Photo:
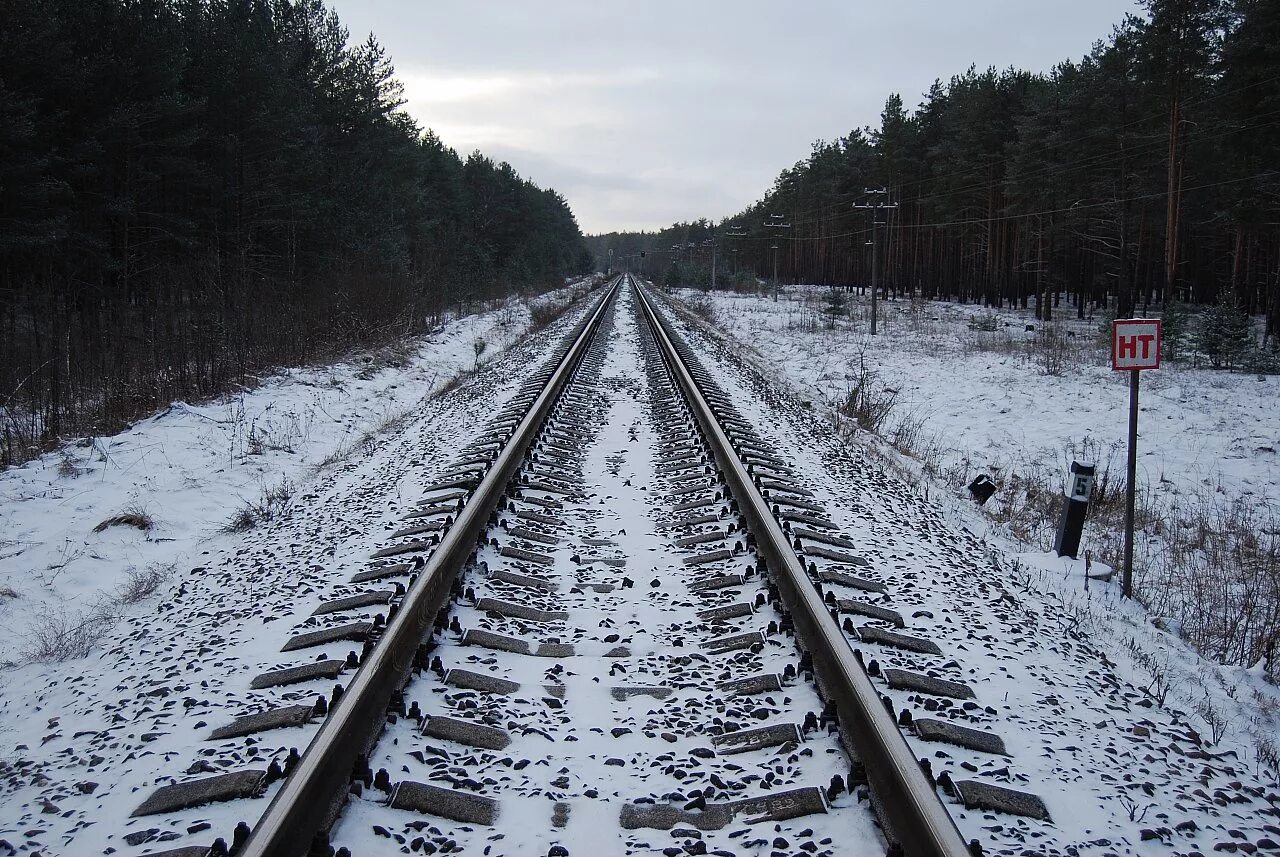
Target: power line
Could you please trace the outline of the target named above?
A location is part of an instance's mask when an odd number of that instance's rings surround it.
[[[1028,212],[1010,213],[985,217],[923,223],[908,223],[886,224],[885,228],[893,230],[921,229],[925,228],[985,224],[1097,208],[1166,197],[1167,190],[1152,193],[1089,203],[1077,203],[1067,207]],[[1254,175],[1201,184],[1184,189],[1182,193],[1273,177],[1280,177],[1280,170],[1269,170]],[[810,241],[822,241],[863,236],[873,231],[869,228],[819,236],[785,236],[780,239],[793,242]],[[741,239],[757,241],[769,240],[763,236],[752,236]]]
[[[912,197],[912,201],[925,201],[943,199],[964,193],[983,190],[1012,181],[1022,181],[1038,177],[1042,178],[1076,171],[1101,164],[1116,157],[1114,150],[1097,153],[1075,161],[1058,164],[1052,164],[996,182],[983,182]],[[1210,135],[1210,128],[1193,132],[1195,141],[1200,143],[1247,131],[1258,130],[1278,125],[1280,121],[1268,121],[1227,128],[1212,129],[1217,131]],[[1167,146],[1167,137],[1146,142],[1126,152],[1127,157],[1137,157]],[[924,181],[940,181],[948,177],[965,174],[956,172],[909,183],[918,184]],[[797,221],[795,225],[800,226],[823,222],[826,218],[818,217],[812,219]],[[811,211],[835,208],[844,204],[840,202],[824,203]],[[1254,117],[1259,119],[1280,115],[1280,108]]]
[[[1098,129],[1076,137],[1044,144],[1040,151],[1049,151],[1089,140],[1102,135],[1111,134],[1153,121],[1167,115],[1164,111],[1146,115],[1113,128]],[[989,156],[984,163],[946,173],[914,179],[895,186],[899,190],[930,182],[938,182],[959,176],[974,175],[1008,159],[1001,156]],[[1185,106],[1197,106],[1260,86],[1280,81],[1280,74],[1244,85],[1185,102]],[[795,213],[806,215],[841,206],[859,197],[858,193],[849,193],[807,211]],[[965,188],[917,197],[912,199],[928,199],[990,186],[995,183],[976,183]],[[1167,143],[1167,135],[1139,145],[1138,152],[1148,148],[1161,148]],[[1072,163],[1045,167],[1051,170],[1067,170],[1072,168]],[[1086,158],[1103,161],[1112,154],[1103,152]],[[821,217],[797,222],[797,226],[820,221]],[[1258,118],[1274,115],[1277,110],[1254,117]],[[1223,135],[1242,130],[1237,128],[1224,131]],[[1202,134],[1206,131],[1194,132]]]

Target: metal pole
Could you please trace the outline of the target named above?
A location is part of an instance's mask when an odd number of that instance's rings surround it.
[[[1137,458],[1139,383],[1140,370],[1135,369],[1130,372],[1129,440],[1127,464],[1127,476],[1128,480],[1126,496],[1125,529],[1122,588],[1122,597],[1129,598],[1133,597],[1132,584],[1132,567],[1135,520],[1135,493]]]
[[[877,304],[878,282],[878,249],[876,212],[873,208],[872,213],[872,283],[871,322],[870,331],[871,335],[877,335]]]

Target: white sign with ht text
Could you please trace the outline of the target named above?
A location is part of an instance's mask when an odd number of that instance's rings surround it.
[[[1161,322],[1157,319],[1118,319],[1113,322],[1112,351],[1112,365],[1114,370],[1135,370],[1156,369],[1160,367]]]

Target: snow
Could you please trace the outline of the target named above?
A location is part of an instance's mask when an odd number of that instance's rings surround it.
[[[934,640],[951,660],[941,677],[973,685],[981,708],[963,715],[1004,738],[1010,754],[1004,765],[910,738],[917,754],[957,780],[974,777],[1041,795],[1053,814],[1051,826],[950,807],[963,834],[981,839],[989,853],[1023,853],[1017,843],[1026,841],[1037,854],[1155,854],[1184,853],[1276,841],[1276,762],[1263,754],[1276,731],[1277,690],[1244,670],[1216,667],[1198,658],[1172,635],[1153,626],[1137,604],[1120,600],[1114,585],[1085,581],[1083,563],[1028,551],[978,512],[972,503],[926,480],[909,482],[895,474],[891,450],[864,433],[848,443],[832,432],[826,409],[813,407],[814,383],[840,365],[841,340],[787,329],[800,308],[762,298],[715,294],[718,315],[741,338],[729,338],[700,324],[685,329],[713,358],[705,362],[734,402],[787,456],[889,588],[910,632]],[[951,383],[948,364],[921,359],[913,375],[941,387]],[[884,666],[901,666],[899,655],[863,645]],[[890,692],[896,709],[921,710],[909,694]],[[985,387],[969,389],[979,408]],[[761,376],[782,378],[782,393]]]
[[[482,363],[494,358],[524,334],[528,321],[527,309],[513,301],[512,306],[451,320],[415,344],[403,367],[377,365],[374,355],[345,364],[284,370],[254,388],[219,401],[199,404],[178,403],[113,437],[92,438],[0,474],[0,587],[17,593],[0,601],[0,664],[13,665],[29,660],[33,629],[47,615],[83,616],[113,600],[131,571],[164,569],[191,561],[244,504],[260,502],[264,490],[287,483],[298,489],[319,472],[355,453],[362,439],[402,417],[456,374],[474,367],[476,340],[487,343]],[[124,524],[93,532],[100,522],[136,507],[155,521],[148,532]]]
[[[222,402],[179,403],[111,438],[97,438],[0,474],[0,731],[0,838],[32,850],[75,842],[74,854],[100,850],[124,830],[147,826],[125,821],[154,783],[171,781],[194,761],[212,723],[199,718],[228,704],[261,708],[262,693],[243,691],[254,674],[277,663],[285,627],[303,619],[366,556],[383,518],[394,519],[398,503],[443,462],[443,455],[475,433],[484,416],[505,401],[571,319],[528,338],[529,310],[514,300],[505,307],[450,320],[410,346],[402,366],[382,365],[375,355],[338,365],[288,370]],[[244,534],[223,532],[237,511],[283,484],[290,499],[278,504],[277,517]],[[69,661],[65,650],[42,660],[34,650],[44,633],[82,628]],[[159,574],[156,591],[129,604],[120,596],[133,571]],[[94,526],[134,506],[155,520],[150,530],[115,525],[95,534]],[[211,823],[225,835],[236,823],[221,806],[188,812],[191,825]],[[475,367],[477,339],[487,343],[476,379],[443,396],[440,391],[458,372]],[[302,747],[314,726],[284,739]],[[95,824],[92,848],[75,831]],[[264,767],[273,753],[245,761]],[[200,764],[224,762],[217,752]]]
[[[532,593],[470,569],[462,584],[470,591],[450,612],[460,626],[440,636],[433,651],[445,670],[459,668],[523,683],[510,697],[479,694],[419,676],[406,688],[405,699],[425,712],[486,722],[509,730],[512,744],[494,752],[417,737],[417,722],[398,718],[370,758],[370,765],[403,777],[490,795],[500,803],[497,829],[385,810],[385,795],[372,790],[350,804],[334,831],[334,844],[361,855],[395,847],[385,836],[455,842],[464,854],[546,855],[557,845],[576,855],[658,854],[665,846],[691,845],[688,830],[619,829],[621,807],[648,799],[666,805],[670,793],[689,794],[723,777],[733,798],[761,797],[796,787],[825,785],[848,771],[848,759],[830,734],[807,735],[801,753],[772,748],[714,758],[709,749],[719,723],[755,726],[796,723],[823,707],[811,684],[796,681],[775,697],[731,700],[716,688],[716,681],[784,671],[797,657],[786,635],[772,635],[761,653],[706,655],[697,644],[719,633],[697,618],[696,609],[752,600],[763,587],[758,578],[716,594],[694,595],[685,585],[751,566],[750,555],[684,568],[680,560],[722,546],[723,537],[693,548],[677,549],[672,477],[654,479],[657,456],[665,447],[652,398],[664,389],[645,380],[634,302],[624,292],[595,350],[601,361],[579,371],[573,383],[580,404],[563,404],[549,425],[580,434],[573,444],[580,454],[559,478],[582,480],[577,495],[542,497],[563,504],[542,532],[559,540],[554,546],[528,544],[555,562],[526,569],[492,545],[481,548],[477,559],[485,568],[535,574],[559,584],[556,592]],[[695,834],[710,852],[768,853],[751,840],[812,841],[821,853],[883,853],[885,847],[866,810],[845,794],[826,812],[772,824],[748,825],[743,819]],[[462,632],[476,627],[537,643],[571,643],[578,656],[540,659],[461,643]],[[566,613],[548,625],[488,614],[475,605],[483,596]],[[645,695],[615,700],[610,686],[663,686],[672,694],[660,703]],[[763,632],[778,613],[764,606],[737,630]],[[552,807],[561,800],[569,806],[566,825],[551,826]],[[560,703],[548,706],[541,682],[561,689]],[[627,657],[597,657],[617,645],[626,646]],[[501,519],[512,528],[522,523],[509,508]],[[770,715],[762,722],[744,716],[749,709]],[[769,784],[751,783],[757,773],[769,773]],[[866,842],[857,851],[831,842]],[[607,583],[617,588],[597,593],[591,583]]]
[[[721,292],[707,296],[719,322],[773,376],[798,386],[809,399],[831,409],[841,403],[866,371],[873,388],[896,397],[896,405],[879,434],[918,461],[904,464],[956,490],[982,473],[1045,495],[1060,496],[1072,460],[1096,464],[1098,494],[1108,496],[1114,520],[1120,513],[1125,475],[1129,373],[1112,371],[1096,320],[1076,321],[1072,308],[1060,307],[1052,326],[1061,344],[1049,360],[1036,344],[1045,327],[1025,311],[990,311],[977,306],[935,302],[883,301],[879,336],[869,336],[867,299],[849,297],[852,315],[832,325],[824,310],[827,288],[795,285],[777,303],[765,297]],[[1190,534],[1203,525],[1211,539],[1243,529],[1263,534],[1262,554],[1280,528],[1280,377],[1223,372],[1166,362],[1162,369],[1142,373],[1137,486],[1138,519],[1155,523],[1138,537],[1134,570],[1136,587],[1155,611],[1174,622],[1202,612],[1207,618],[1191,632],[1201,636],[1207,649],[1236,616],[1230,607],[1201,611],[1206,589],[1222,582],[1207,576],[1188,585],[1174,555],[1202,549]],[[1053,536],[1021,492],[1006,489],[990,505],[1019,550],[1045,548]],[[1099,525],[1105,518],[1093,516],[1081,548],[1101,558],[1120,554],[1120,528]]]
[[[1043,365],[1007,346],[1035,340],[1042,325],[1025,311],[990,311],[978,306],[938,302],[882,302],[884,321],[876,338],[869,335],[865,321],[843,319],[831,330],[821,305],[825,287],[788,287],[782,301],[728,292],[711,293],[719,325],[766,357],[779,372],[832,405],[847,393],[862,358],[888,387],[899,390],[899,411],[924,422],[927,433],[939,438],[944,448],[944,469],[961,464],[972,475],[1019,460],[1049,462],[1065,472],[1065,453],[1072,445],[1079,451],[1088,437],[1102,453],[1097,465],[1122,469],[1128,410],[1128,376],[1110,369],[1106,348],[1097,343],[1099,321],[1074,319],[1074,308],[1060,307],[1054,324],[1070,334],[1062,375],[1047,374]],[[1280,501],[1280,376],[1263,377],[1193,368],[1166,361],[1162,369],[1142,374],[1139,454],[1141,478],[1159,492],[1175,495],[1207,485],[1272,506]],[[969,322],[988,318],[995,331],[972,330]]]
[[[511,396],[573,319],[526,338],[523,308],[450,320],[397,369],[357,363],[289,371],[222,402],[176,405],[122,433],[0,475],[0,662],[0,840],[0,853],[144,853],[169,847],[161,837],[212,838],[260,815],[270,795],[146,819],[127,817],[155,786],[212,771],[262,768],[310,740],[317,724],[269,733],[251,742],[206,742],[208,729],[269,704],[313,702],[317,688],[250,691],[253,675],[298,661],[280,654],[281,641],[322,601],[354,592],[347,583],[449,460]],[[945,662],[861,645],[880,665],[922,669],[974,686],[979,706],[944,715],[1002,736],[1010,755],[997,758],[908,738],[917,754],[957,780],[974,778],[1041,795],[1054,815],[1053,825],[968,810],[947,799],[963,833],[991,845],[987,853],[1155,854],[1213,852],[1215,845],[1278,840],[1274,746],[1280,697],[1255,667],[1221,667],[1201,659],[1110,584],[1086,578],[1082,562],[1060,559],[986,516],[940,477],[1014,465],[1062,477],[1067,444],[1089,437],[1104,452],[1123,434],[1126,388],[1082,341],[1094,328],[1066,321],[1077,334],[1071,373],[1052,377],[1003,344],[1032,335],[1020,313],[998,314],[995,334],[969,330],[979,308],[927,303],[916,314],[891,301],[882,338],[824,329],[816,289],[789,289],[782,301],[721,293],[710,298],[734,340],[686,321],[679,325],[741,412],[772,440],[891,591],[885,605],[902,612],[909,632],[938,642]],[[1275,380],[1171,367],[1144,376],[1143,471],[1162,502],[1211,488],[1265,507],[1277,499]],[[644,415],[626,341],[602,368],[610,411],[598,443],[584,450],[584,475],[631,478],[569,516],[573,531],[614,540],[600,553],[621,556],[645,580],[666,534],[640,481],[653,453],[629,432]],[[873,437],[836,437],[825,407],[843,396],[860,353],[939,440],[935,479]],[[86,656],[59,662],[32,659],[33,639],[59,621],[89,620]],[[284,514],[242,534],[221,532],[238,510],[288,481]],[[637,601],[626,605],[637,650],[662,648],[661,612]],[[488,342],[479,376],[446,395],[436,393],[457,371],[472,367],[476,337]],[[150,568],[165,579],[154,594],[123,604],[122,587]],[[938,717],[919,697],[878,683],[896,709]],[[154,518],[152,529],[94,526],[133,507]],[[577,853],[591,853],[592,819],[582,814],[568,831]],[[569,682],[585,713],[606,707],[580,675]],[[349,832],[376,808],[365,800],[342,823]],[[130,847],[122,838],[152,830],[154,841]],[[584,735],[588,754],[616,745]],[[614,769],[581,767],[573,775],[600,776]]]

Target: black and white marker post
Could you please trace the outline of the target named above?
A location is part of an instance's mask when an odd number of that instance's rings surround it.
[[[1059,557],[1066,556],[1077,559],[1084,521],[1087,515],[1090,497],[1094,480],[1095,466],[1073,461],[1070,467],[1071,477],[1055,543],[1055,551]]]
[[[1113,322],[1112,353],[1113,370],[1130,372],[1130,398],[1124,558],[1123,562],[1122,597],[1132,597],[1132,566],[1133,552],[1139,397],[1139,379],[1141,370],[1158,369],[1160,364],[1161,322],[1157,319],[1118,319]]]

